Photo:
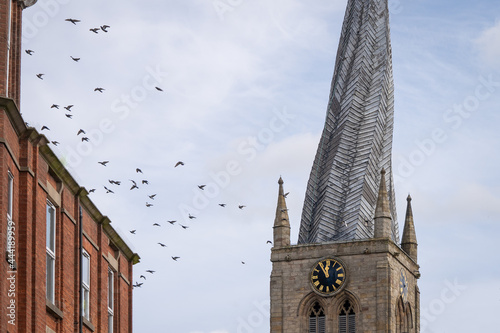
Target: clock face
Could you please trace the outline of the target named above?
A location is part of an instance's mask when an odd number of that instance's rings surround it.
[[[318,292],[325,295],[329,295],[334,293],[340,290],[344,283],[346,279],[346,271],[342,263],[337,260],[333,259],[323,259],[318,262],[312,269],[310,279],[313,289]]]
[[[408,297],[408,283],[407,276],[405,272],[406,271],[401,270],[399,286],[399,292],[402,297],[404,302],[406,302]]]

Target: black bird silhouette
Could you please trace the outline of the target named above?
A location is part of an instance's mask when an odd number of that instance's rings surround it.
[[[136,232],[135,228],[134,230],[132,230],[128,231],[132,234],[135,234]]]
[[[222,203],[220,204],[219,205],[219,206],[224,207],[227,205],[223,203]]]
[[[268,244],[272,244],[272,241],[269,240],[265,243]]]
[[[168,247],[164,244],[159,242],[157,243],[162,247]]]
[[[34,52],[33,50],[28,49],[24,51],[26,52],[26,53],[31,56]]]
[[[71,108],[75,105],[69,105],[63,108],[71,112]]]
[[[65,114],[65,115],[67,118],[72,119],[73,115],[69,114]]]
[[[60,143],[57,141],[52,141],[50,142],[56,146]]]
[[[46,129],[47,130],[51,130],[46,126],[42,126],[41,131],[42,129],[42,131]]]
[[[96,189],[91,189],[87,192],[91,193],[95,192]]]
[[[188,226],[182,225],[180,223],[180,226],[184,229],[190,228]]]
[[[99,161],[98,163],[104,166],[105,166],[110,162],[108,161]]]
[[[181,161],[178,161],[175,165],[174,167],[180,166],[178,165],[184,166],[185,163]]]
[[[77,62],[81,59],[79,58],[75,58],[77,57],[70,56],[73,61]]]
[[[146,203],[146,207],[150,207],[154,205],[147,202]]]
[[[35,75],[40,79],[43,80],[43,77],[42,76],[46,74],[40,73]]]
[[[154,223],[153,226],[156,226],[161,227],[161,225],[157,223]]]
[[[64,20],[72,23],[75,25],[77,25],[75,24],[81,22],[80,20],[76,19],[69,18]]]
[[[207,185],[198,185],[198,187],[199,189],[204,190],[204,187]]]
[[[245,264],[245,262],[243,261],[240,262],[243,264]]]
[[[148,184],[150,183],[146,180],[142,180],[142,184],[150,185]]]
[[[144,284],[142,283],[137,283],[132,286],[134,287],[140,287]]]
[[[190,214],[188,214],[189,219],[195,219],[196,217]]]
[[[173,225],[176,221],[177,220],[171,220],[167,222],[171,224]]]
[[[109,189],[105,186],[104,187],[106,191],[106,193],[115,193],[113,191]]]
[[[177,256],[172,256],[172,259],[175,261],[177,261],[177,259],[181,258]]]
[[[134,180],[130,180],[133,184],[131,188],[129,189],[132,190],[136,188],[138,189],[138,187],[135,181]]]
[[[161,88],[157,87],[154,88],[159,91],[163,91]]]
[[[156,272],[153,270],[147,270],[145,271],[152,274]]]
[[[146,280],[146,277],[144,275],[140,275],[140,278],[142,278]]]
[[[99,28],[90,28],[89,31],[91,31],[97,34],[99,30]]]
[[[284,198],[288,198],[286,197],[288,196],[290,192],[288,192],[284,194]]]
[[[109,180],[107,181],[110,183],[116,185],[121,185],[121,181]]]
[[[106,89],[99,87],[98,87],[93,90],[95,91],[99,91],[101,93]]]
[[[244,205],[239,205],[238,208],[240,209],[242,209],[247,206]]]
[[[136,168],[136,173],[143,173],[141,169],[140,168]]]
[[[86,134],[86,132],[82,129],[80,129],[77,134],[78,135],[82,134]]]
[[[111,27],[108,25],[103,25],[100,27],[102,31],[107,32],[108,32],[107,29]]]
[[[83,141],[88,142],[89,140],[89,138],[87,137],[82,137],[81,139],[82,143]]]
[[[59,105],[55,104],[51,104],[53,105],[49,108],[54,108],[59,109]]]
[[[153,200],[154,200],[154,199],[156,195],[157,194],[152,194],[154,195],[149,195],[148,197]]]

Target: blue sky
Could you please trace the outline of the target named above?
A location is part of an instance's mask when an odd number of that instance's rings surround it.
[[[146,269],[157,270],[134,294],[134,331],[197,333],[268,332],[270,247],[279,176],[283,176],[292,227],[292,242],[296,242],[306,184],[323,125],[340,30],[347,1],[343,0],[300,1],[296,0],[207,0],[134,2],[85,0],[42,0],[24,12],[24,48],[36,51],[31,57],[23,53],[21,109],[26,122],[40,130],[44,124],[52,130],[41,132],[61,144],[53,148],[83,187],[98,189],[91,197],[102,212],[110,217],[113,225],[142,257],[141,263],[134,266],[136,282]],[[422,332],[445,332],[494,331],[500,323],[497,313],[500,303],[500,261],[493,248],[500,231],[497,217],[500,210],[498,165],[500,82],[500,3],[492,1],[396,1],[391,1],[391,26],[395,88],[395,124],[393,154],[399,222],[402,227],[407,194],[411,192],[419,249]],[[109,178],[123,181],[114,196],[103,193]],[[71,120],[60,110],[49,109],[52,104],[74,105]],[[129,192],[130,180],[148,179],[150,184]],[[109,33],[94,34],[87,29],[110,24]],[[76,133],[82,127],[91,141],[82,143]],[[470,319],[481,315],[482,321],[458,322],[465,313]],[[77,26],[63,20],[70,17],[82,20]],[[179,159],[185,162],[184,167],[173,168]],[[98,86],[107,89],[101,94],[92,90]],[[106,169],[96,162],[109,159]],[[36,73],[45,73],[44,81],[37,78]],[[136,167],[142,168],[144,175],[135,174]],[[208,186],[203,193],[198,188],[202,183]],[[77,64],[70,56],[82,58]],[[154,201],[146,196],[156,192]],[[170,256],[181,256],[176,263]],[[187,219],[188,212],[198,218]],[[174,226],[166,220],[178,220]],[[168,244],[162,249],[156,242]]]

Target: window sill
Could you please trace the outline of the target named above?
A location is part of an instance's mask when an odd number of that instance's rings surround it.
[[[56,306],[46,299],[46,309],[55,317],[59,319],[63,319],[63,312]]]
[[[89,320],[82,316],[81,318],[83,322],[84,325],[93,332],[95,331],[95,327],[93,325]]]

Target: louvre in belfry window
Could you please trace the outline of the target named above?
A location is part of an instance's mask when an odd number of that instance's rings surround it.
[[[354,333],[356,332],[355,325],[356,320],[354,308],[348,300],[346,300],[343,305],[340,311],[338,320],[339,322],[339,333]]]
[[[326,331],[326,320],[323,308],[321,306],[318,302],[315,302],[309,313],[309,333],[325,333]]]

